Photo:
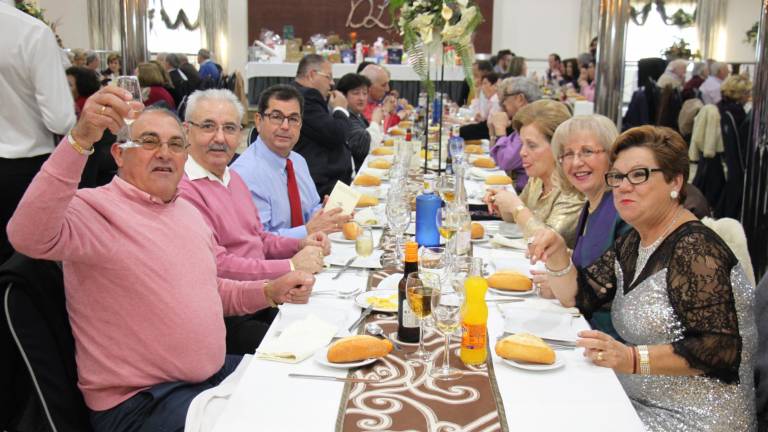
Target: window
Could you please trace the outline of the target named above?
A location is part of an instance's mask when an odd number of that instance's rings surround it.
[[[189,31],[179,17],[179,13],[182,9],[186,16],[188,24],[193,25],[197,22],[200,5],[199,0],[149,0],[148,9],[154,11],[150,16],[150,29],[148,35],[148,50],[153,53],[167,52],[180,53],[196,53],[201,46],[201,35],[200,28]],[[172,25],[179,23],[175,30],[168,27],[162,18],[162,10],[166,14]]]

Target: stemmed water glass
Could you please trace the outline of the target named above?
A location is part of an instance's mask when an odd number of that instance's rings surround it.
[[[401,249],[402,243],[402,238],[411,221],[411,210],[404,190],[399,192],[391,190],[388,196],[385,209],[388,227],[395,237],[395,249],[397,262],[402,262],[403,258]]]
[[[430,372],[430,376],[439,380],[454,380],[462,377],[464,372],[450,366],[450,341],[451,335],[459,328],[461,310],[464,300],[463,289],[459,290],[455,288],[452,284],[444,284],[432,289],[432,318],[437,328],[444,336],[444,344],[443,363],[441,367],[437,368],[433,368]]]
[[[439,278],[434,274],[413,272],[407,275],[406,284],[406,293],[408,302],[411,309],[419,319],[419,348],[415,351],[406,355],[406,358],[410,360],[428,361],[432,355],[424,348],[424,322],[431,314],[433,290],[439,286]]]

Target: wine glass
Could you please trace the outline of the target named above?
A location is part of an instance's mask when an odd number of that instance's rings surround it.
[[[432,290],[432,318],[437,328],[444,336],[444,342],[443,365],[439,368],[433,368],[430,372],[430,376],[439,380],[453,380],[461,378],[464,373],[460,370],[450,366],[450,341],[451,335],[459,328],[461,310],[464,300],[463,291],[455,289],[452,285],[442,285]]]
[[[141,89],[139,83],[138,77],[134,76],[119,76],[116,80],[116,86],[127,91],[132,95],[133,101],[138,102],[142,102],[142,98]],[[131,125],[135,118],[125,117],[124,121],[127,125]]]
[[[444,247],[424,247],[420,249],[419,266],[419,270],[421,275],[430,274],[435,275],[438,279],[438,284],[445,282],[449,267],[448,258]]]
[[[428,361],[431,356],[429,352],[424,349],[424,325],[425,319],[431,315],[432,299],[432,294],[434,289],[439,286],[439,279],[435,274],[413,272],[408,274],[406,281],[406,294],[409,305],[414,313],[419,319],[419,346],[418,350],[406,355],[406,358],[412,360]]]
[[[356,252],[359,257],[365,258],[371,255],[373,251],[373,241],[372,230],[366,227],[362,227],[359,231],[358,235],[355,241],[355,248]]]
[[[437,184],[437,191],[442,199],[447,204],[454,202],[455,196],[455,179],[452,175],[444,174],[439,177]]]
[[[436,225],[442,237],[446,239],[446,253],[450,259],[456,253],[456,234],[462,226],[463,220],[463,206],[447,203],[445,206],[439,209],[436,214]]]
[[[385,208],[388,226],[390,230],[395,236],[395,246],[397,261],[402,262],[402,253],[401,248],[403,235],[407,229],[411,221],[411,210],[405,198],[403,193],[397,194],[392,194],[388,195],[387,203]]]

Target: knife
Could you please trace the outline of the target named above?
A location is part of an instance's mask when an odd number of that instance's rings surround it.
[[[365,308],[361,314],[361,316],[355,321],[353,323],[349,328],[348,330],[349,332],[353,332],[355,328],[357,328],[366,317],[372,312],[373,308],[373,304],[370,304],[369,306]]]
[[[358,256],[353,256],[346,262],[342,268],[332,279],[333,280],[337,279],[347,270],[348,270],[351,265],[355,260]]]
[[[571,340],[559,339],[540,337],[543,341],[549,343],[562,346],[572,347],[576,347],[576,341]],[[505,332],[501,335],[504,337],[515,334],[510,332]]]
[[[363,383],[378,383],[380,380],[359,378],[343,377],[339,377],[320,375],[289,373],[288,376],[292,378],[297,378],[310,379],[332,381],[340,382]]]

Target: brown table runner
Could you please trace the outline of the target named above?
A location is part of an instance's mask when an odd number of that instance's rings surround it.
[[[450,381],[434,381],[428,374],[432,365],[406,360],[404,355],[417,349],[417,345],[403,345],[403,350],[395,350],[388,356],[370,365],[350,372],[349,377],[368,378],[377,378],[382,381],[374,384],[350,383],[345,385],[341,400],[336,426],[336,432],[345,432],[365,430],[396,431],[508,431],[504,408],[496,383],[490,353],[486,365],[480,368],[465,366],[458,357],[460,344],[458,338],[453,338],[451,344],[451,364],[466,373],[461,379]],[[442,364],[444,337],[435,329],[425,328],[425,347],[431,352],[438,365]],[[396,333],[397,325],[396,315],[374,313],[365,322],[376,322],[389,334]],[[368,281],[368,289],[376,287],[383,278],[398,271],[393,268],[371,272]]]

